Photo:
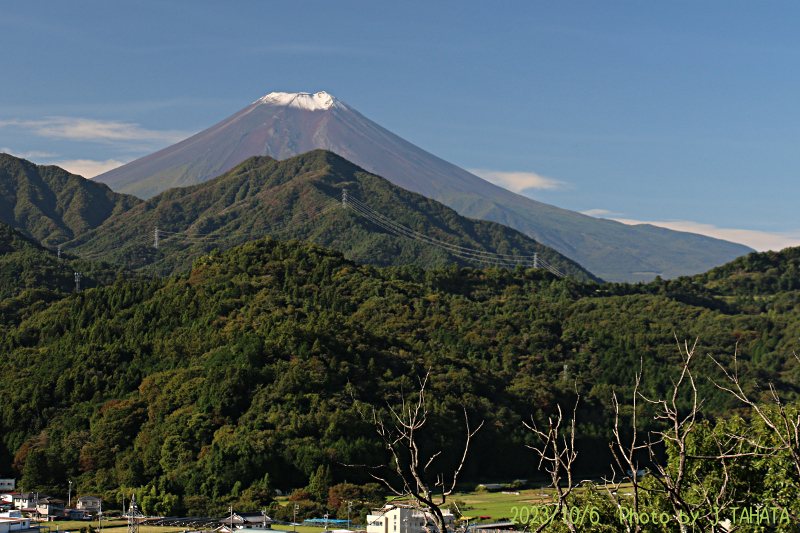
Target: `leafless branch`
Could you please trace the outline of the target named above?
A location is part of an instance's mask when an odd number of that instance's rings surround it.
[[[540,430],[532,416],[530,424],[523,422],[525,426],[537,436],[542,444],[538,446],[526,446],[535,451],[539,458],[539,470],[544,469],[550,476],[556,495],[556,509],[545,522],[540,524],[535,531],[539,533],[551,524],[567,505],[566,499],[575,487],[572,474],[573,464],[578,454],[575,448],[575,429],[577,409],[580,399],[578,394],[573,410],[569,429],[567,435],[561,434],[563,418],[561,406],[557,405],[558,417],[554,423],[553,417],[549,417],[547,430]],[[565,517],[565,522],[568,528],[572,533],[576,533],[577,529],[567,513]],[[566,476],[566,488],[562,488],[561,484],[564,476]]]
[[[382,483],[396,496],[410,499],[410,505],[432,519],[437,531],[445,533],[448,528],[441,508],[446,502],[446,498],[453,493],[460,473],[464,465],[472,438],[483,427],[483,422],[474,430],[470,429],[469,418],[465,407],[464,412],[466,424],[466,441],[460,463],[453,473],[449,489],[445,487],[444,477],[440,474],[435,477],[429,475],[429,471],[435,459],[441,456],[442,452],[438,450],[425,460],[421,456],[419,431],[426,425],[428,412],[425,392],[429,379],[430,371],[420,381],[420,388],[415,401],[409,403],[403,396],[399,409],[387,404],[391,423],[386,422],[378,409],[374,408],[367,410],[352,396],[360,417],[373,426],[387,449],[391,453],[394,466],[393,473],[398,481],[392,482],[386,476],[374,474],[375,470],[392,470],[385,467],[369,468],[371,477]],[[436,501],[434,494],[435,488],[441,488],[441,501]],[[422,528],[430,532],[427,524]]]

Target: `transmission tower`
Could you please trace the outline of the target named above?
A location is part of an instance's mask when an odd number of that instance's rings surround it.
[[[347,209],[347,191],[346,189],[342,189],[342,205],[344,209]]]
[[[58,260],[62,259],[61,258],[61,245],[59,245],[58,248]]]
[[[128,517],[128,524],[127,533],[139,533],[139,523],[140,519],[144,516],[139,510],[136,499],[135,492],[132,496],[129,506],[127,517]]]
[[[157,227],[156,227],[154,231],[154,248],[157,249],[159,248],[159,231]]]
[[[538,268],[538,253],[534,253],[533,268],[536,269]]]
[[[78,272],[74,272],[74,277],[76,285],[76,292],[80,292],[80,285],[82,274]]]

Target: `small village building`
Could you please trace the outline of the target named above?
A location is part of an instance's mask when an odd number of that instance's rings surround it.
[[[41,500],[49,498],[51,497],[43,493],[37,493],[29,492],[27,493],[21,493],[14,496],[13,503],[13,508],[31,512],[36,512],[36,504],[37,500]]]
[[[91,495],[86,495],[78,498],[76,503],[75,508],[82,511],[93,513],[99,512],[101,508],[102,502],[101,498]]]
[[[39,516],[49,520],[57,518],[63,518],[65,511],[65,501],[54,497],[39,497],[36,503],[36,511]]]
[[[271,529],[271,525],[273,521],[269,516],[259,513],[233,513],[233,527],[240,529]]]
[[[433,532],[437,530],[431,513],[422,511],[410,505],[404,505],[388,504],[378,511],[367,516],[367,533],[424,533],[429,530]],[[453,527],[455,522],[455,516],[448,510],[443,510],[442,512],[446,527]]]
[[[38,531],[38,528],[31,528],[31,521],[29,518],[13,517],[4,517],[0,516],[0,533],[11,533],[31,531]]]
[[[284,533],[270,528],[273,521],[269,516],[261,513],[234,513],[229,517],[224,519],[223,523],[211,533],[228,533],[241,532],[246,529],[249,533],[258,533],[262,531],[270,533]]]
[[[12,478],[0,478],[0,492],[11,492],[15,490],[16,486],[16,480]]]

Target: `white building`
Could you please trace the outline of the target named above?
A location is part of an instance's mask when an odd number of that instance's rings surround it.
[[[16,481],[12,478],[0,478],[0,492],[10,492],[15,490]]]
[[[0,517],[0,533],[9,533],[19,531],[31,530],[30,519],[25,518]]]
[[[77,498],[76,509],[85,511],[90,512],[96,512],[100,511],[102,503],[100,498],[92,495],[88,495]]]
[[[409,505],[397,505],[389,504],[376,513],[367,516],[367,533],[425,533],[429,531],[435,532],[437,529],[434,523],[431,513],[421,511]],[[442,514],[447,528],[454,528],[455,519],[453,514],[448,510],[443,510]]]

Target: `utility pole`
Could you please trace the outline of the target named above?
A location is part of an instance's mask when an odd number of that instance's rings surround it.
[[[159,231],[157,226],[154,231],[154,248],[157,249],[159,248]]]
[[[59,261],[61,258],[61,245],[59,245],[58,248],[57,257]]]
[[[350,500],[348,500],[348,529],[349,531],[351,526],[350,523],[350,515],[352,508],[352,501]]]
[[[293,521],[293,531],[297,532],[296,531],[296,518],[297,512],[299,509],[299,504],[297,503],[294,504]]]
[[[263,519],[263,528],[266,529],[267,529],[267,524],[266,520],[267,516],[267,512],[266,508],[262,508],[261,515],[262,513]]]
[[[75,272],[76,292],[80,292],[80,286],[81,278],[82,274],[78,272]]]
[[[342,204],[344,209],[347,209],[347,191],[346,189],[342,189],[343,196],[342,197]]]
[[[68,508],[71,508],[71,488],[72,482],[70,479],[68,482],[69,485],[68,490]]]
[[[102,524],[101,520],[102,516],[102,499],[100,502],[100,507],[98,513],[98,528],[101,533],[102,531]]]

